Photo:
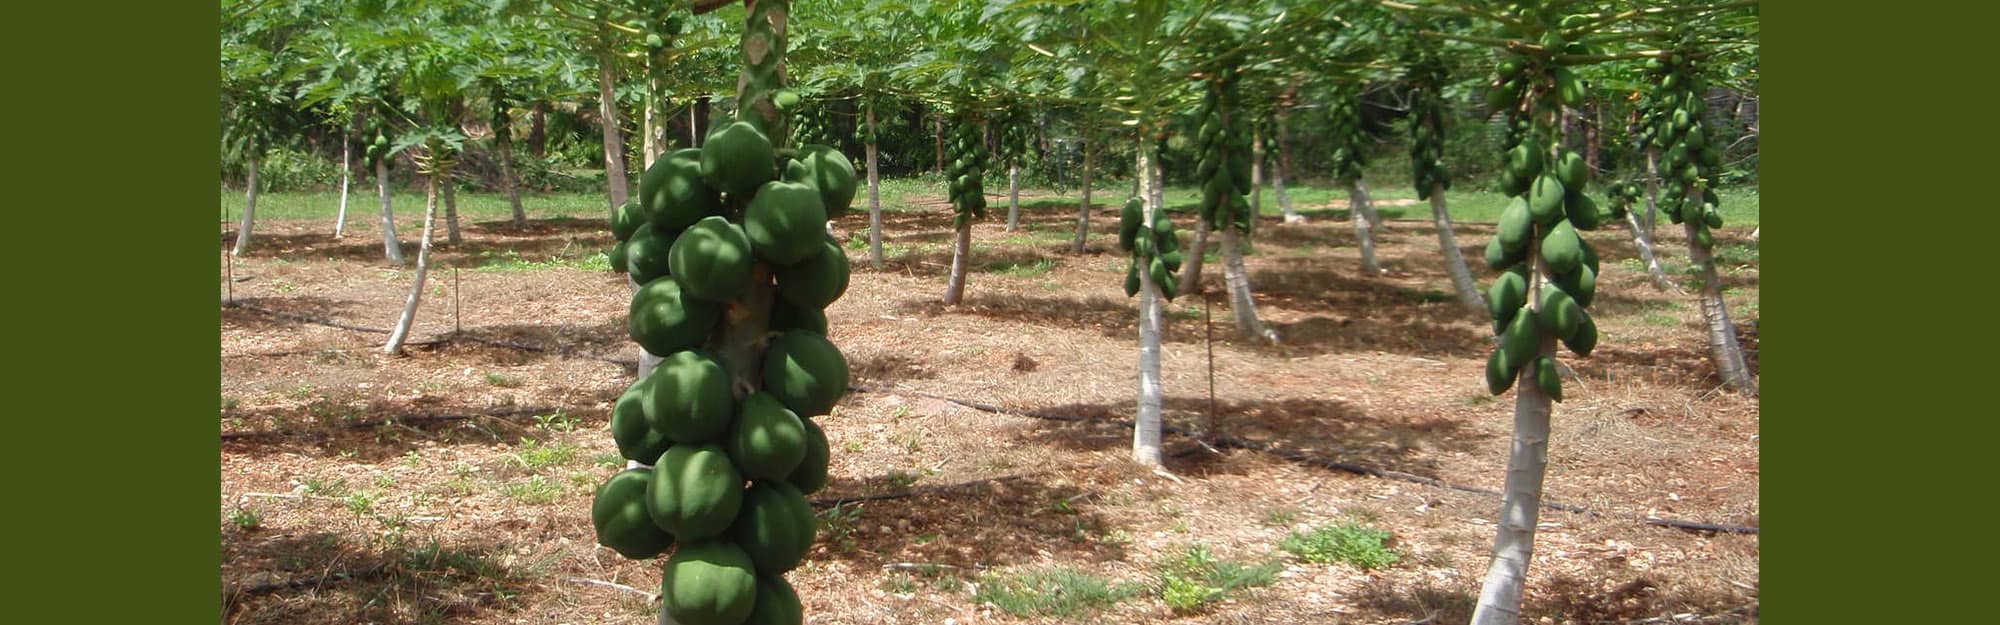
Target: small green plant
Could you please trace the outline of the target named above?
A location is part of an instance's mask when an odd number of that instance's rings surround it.
[[[988,604],[1017,617],[1039,616],[1068,617],[1097,612],[1138,594],[1141,589],[1135,585],[1114,583],[1104,578],[1066,567],[1057,567],[1007,573],[989,573],[982,576],[975,598],[976,602]]]
[[[404,454],[403,458],[403,462],[405,466],[413,468],[420,466],[422,461],[422,457],[419,451],[415,449],[411,449]]]
[[[863,512],[861,504],[840,504],[816,514],[818,522],[819,540],[832,545],[840,552],[851,552],[856,548],[857,542],[854,537]]]
[[[523,383],[518,379],[509,377],[499,373],[486,373],[485,378],[486,382],[494,386],[504,388],[519,388]]]
[[[1322,564],[1346,562],[1366,570],[1385,568],[1396,563],[1400,556],[1386,545],[1392,535],[1389,531],[1354,523],[1318,527],[1308,532],[1294,531],[1281,541],[1280,548],[1309,563]]]
[[[245,531],[253,531],[261,528],[262,518],[261,511],[253,507],[238,507],[230,512],[230,521],[239,529]]]
[[[626,466],[627,460],[617,453],[607,452],[594,455],[591,460],[593,465],[608,467],[619,468]]]
[[[885,577],[882,582],[882,590],[895,594],[910,594],[915,592],[916,588],[915,580],[908,574],[900,571],[896,571]]]
[[[574,431],[580,424],[580,419],[568,414],[563,410],[559,409],[553,413],[546,415],[535,415],[534,418],[539,429],[551,432],[567,432]]]
[[[376,476],[374,483],[376,487],[385,490],[390,490],[394,488],[397,483],[396,477],[386,474]]]
[[[502,494],[511,499],[534,505],[544,505],[552,503],[559,499],[562,489],[561,483],[548,479],[541,475],[535,475],[526,480],[509,482],[502,487]]]
[[[920,475],[902,470],[895,470],[885,475],[883,479],[892,489],[901,490],[907,489],[913,486],[921,477]]]
[[[1296,507],[1288,506],[1276,506],[1265,510],[1263,520],[1264,524],[1271,526],[1288,526],[1295,522],[1299,511]]]
[[[373,506],[380,496],[379,494],[362,492],[355,492],[344,498],[344,504],[348,511],[358,517],[366,515],[373,510]]]
[[[347,493],[344,481],[337,479],[328,481],[316,477],[304,478],[300,481],[306,495],[334,498],[344,497]]]
[[[523,438],[520,443],[520,450],[511,454],[511,458],[522,467],[531,471],[568,464],[574,460],[578,449],[570,443],[558,441],[549,445],[533,439]]]
[[[239,400],[234,397],[223,395],[221,398],[221,411],[225,412],[237,409],[239,405]]]

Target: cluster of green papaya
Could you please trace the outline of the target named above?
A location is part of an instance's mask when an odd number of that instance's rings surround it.
[[[1643,105],[1644,115],[1638,137],[1641,147],[1659,149],[1661,156],[1659,173],[1664,182],[1658,205],[1673,223],[1694,222],[1694,241],[1704,247],[1714,244],[1711,229],[1722,227],[1718,198],[1709,185],[1722,163],[1722,146],[1712,142],[1703,119],[1707,106],[1705,96],[1708,86],[1696,59],[1684,53],[1674,53],[1648,60],[1647,69],[1655,87]]]
[[[1329,141],[1336,147],[1332,157],[1335,179],[1343,185],[1360,179],[1367,164],[1365,147],[1368,137],[1363,129],[1358,87],[1351,85],[1343,85],[1332,94],[1329,104]]]
[[[795,119],[792,130],[792,141],[793,145],[826,144],[832,143],[832,126],[829,107],[823,104],[801,106],[801,112]]]
[[[1411,147],[1412,181],[1420,200],[1428,200],[1434,186],[1448,190],[1451,183],[1448,170],[1444,162],[1445,150],[1444,126],[1447,108],[1441,89],[1447,78],[1442,64],[1434,57],[1424,57],[1411,69],[1410,82],[1415,91],[1411,106]]]
[[[1253,230],[1254,216],[1246,197],[1252,187],[1252,137],[1249,115],[1240,105],[1237,86],[1239,74],[1233,65],[1220,69],[1208,83],[1202,105],[1197,114],[1200,121],[1196,137],[1196,152],[1199,156],[1195,176],[1202,186],[1203,196],[1199,209],[1201,218],[1212,227],[1232,226],[1245,235]],[[1132,217],[1133,228],[1138,228],[1139,217]],[[1130,245],[1122,245],[1122,249],[1131,249]]]
[[[969,115],[961,114],[953,128],[948,147],[952,160],[946,172],[949,199],[957,213],[954,222],[954,228],[962,228],[972,219],[984,219],[987,202],[983,189],[983,175],[988,161],[980,124]]]
[[[597,542],[635,560],[655,557],[678,545],[665,565],[662,595],[665,610],[681,625],[799,624],[802,618],[799,600],[782,575],[799,564],[816,535],[814,511],[805,497],[825,485],[829,452],[824,432],[812,420],[828,413],[847,390],[848,364],[828,338],[824,309],[844,293],[850,276],[846,254],[824,229],[828,219],[849,210],[857,180],[848,158],[827,146],[807,145],[795,150],[776,148],[757,125],[738,120],[716,128],[703,147],[667,153],[643,173],[638,201],[626,204],[612,223],[622,268],[640,285],[630,305],[629,336],[652,354],[665,355],[656,369],[627,389],[614,404],[610,425],[620,454],[641,466],[615,474],[598,491],[592,510]],[[769,324],[747,356],[726,346],[736,323],[757,323],[753,307],[763,305]],[[750,358],[746,366],[731,366],[730,357]]]
[[[1597,343],[1597,328],[1586,310],[1594,298],[1599,265],[1598,255],[1577,231],[1596,229],[1606,218],[1584,190],[1590,174],[1581,156],[1550,141],[1539,129],[1533,129],[1506,151],[1502,174],[1511,199],[1501,215],[1495,238],[1488,243],[1485,256],[1488,268],[1503,272],[1488,289],[1494,332],[1501,338],[1486,367],[1488,389],[1497,396],[1512,387],[1516,380],[1527,375],[1553,399],[1562,401],[1561,383],[1554,357],[1539,353],[1543,337],[1554,337],[1579,356],[1588,356]]]
[[[1119,235],[1119,249],[1132,253],[1124,286],[1127,297],[1137,295],[1142,285],[1138,271],[1148,271],[1151,279],[1159,288],[1163,296],[1170,301],[1178,295],[1177,274],[1184,259],[1173,223],[1163,211],[1156,211],[1152,223],[1145,223],[1143,200],[1136,196],[1129,199],[1122,208]]]
[[[367,164],[371,169],[377,163],[387,159],[388,165],[393,169],[394,161],[388,158],[393,147],[390,140],[384,132],[378,129],[374,139],[368,147],[365,154]]]
[[[1511,12],[1517,20],[1500,28],[1499,35],[1505,39],[1534,41],[1542,53],[1537,55],[1509,55],[1497,64],[1492,86],[1486,93],[1486,102],[1490,111],[1522,106],[1534,94],[1539,93],[1549,105],[1580,106],[1586,98],[1586,88],[1582,80],[1569,68],[1552,60],[1555,54],[1586,56],[1600,53],[1597,47],[1582,40],[1578,31],[1593,19],[1582,14],[1564,16],[1557,20],[1552,16],[1539,13],[1559,10],[1558,3],[1543,3],[1539,5],[1518,6]],[[1537,33],[1524,31],[1512,24],[1546,24],[1552,22],[1560,23],[1560,27],[1544,29]],[[1541,85],[1552,87],[1545,90],[1536,88]]]
[[[1636,181],[1628,180],[1623,180],[1612,183],[1606,187],[1605,192],[1609,206],[1609,216],[1614,219],[1624,219],[1627,212],[1644,198],[1644,185]]]

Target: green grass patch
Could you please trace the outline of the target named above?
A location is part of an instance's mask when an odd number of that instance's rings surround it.
[[[514,250],[487,250],[481,252],[472,270],[483,273],[509,273],[528,272],[561,268],[598,272],[607,272],[611,270],[608,254],[602,252],[594,252],[577,256],[560,256],[550,257],[544,260],[535,260],[523,258]]]
[[[1294,531],[1280,542],[1280,548],[1306,562],[1318,564],[1345,562],[1366,570],[1385,568],[1399,561],[1399,555],[1385,544],[1391,537],[1390,531],[1354,523],[1318,527],[1310,531]]]
[[[1242,589],[1267,586],[1274,582],[1283,565],[1273,560],[1253,565],[1216,558],[1205,545],[1195,544],[1181,550],[1160,565],[1161,584],[1160,589],[1161,599],[1177,614],[1196,613]]]
[[[567,465],[575,460],[578,450],[574,445],[566,442],[544,443],[532,439],[522,438],[519,450],[510,455],[511,459],[522,467],[532,471],[551,467]]]
[[[562,485],[557,481],[548,479],[541,475],[535,475],[525,480],[513,481],[502,486],[501,491],[504,496],[526,504],[543,505],[553,503],[561,497]]]
[[[1089,614],[1108,608],[1141,592],[1139,586],[1128,584],[1114,584],[1108,579],[1067,567],[1053,567],[1014,572],[992,572],[981,577],[975,601],[991,605],[1016,617],[1042,616],[1047,617],[1068,617]]]
[[[1052,270],[1056,265],[1056,259],[1044,258],[1029,262],[1004,261],[985,265],[987,271],[1007,276],[1018,277],[1030,277],[1045,274]]]

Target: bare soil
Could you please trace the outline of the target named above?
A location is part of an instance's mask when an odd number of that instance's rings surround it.
[[[870,269],[865,246],[850,246],[852,286],[827,314],[857,383],[890,390],[852,393],[822,423],[834,448],[819,540],[805,566],[789,575],[813,624],[1057,622],[1010,615],[973,599],[983,576],[1058,564],[1122,582],[1156,584],[1162,562],[1193,543],[1238,561],[1284,560],[1278,579],[1190,615],[1175,615],[1156,593],[1142,594],[1082,621],[1222,623],[1453,623],[1468,619],[1492,543],[1498,496],[1327,469],[1252,450],[1203,448],[1187,436],[1167,436],[1171,480],[1128,463],[1136,387],[1136,300],[1124,297],[1114,204],[1094,207],[1088,253],[1068,253],[1074,206],[1024,205],[1020,232],[1004,233],[1004,212],[974,227],[975,259],[964,305],[939,305],[950,263],[950,215],[941,207],[885,214],[885,239],[895,253],[881,270]],[[380,237],[360,225],[335,242],[330,221],[260,222],[252,252],[226,270],[236,304],[221,311],[220,524],[225,623],[652,623],[661,561],[631,562],[595,545],[588,512],[594,487],[623,466],[607,430],[610,401],[630,383],[637,349],[625,336],[626,277],[564,265],[504,272],[476,268],[511,249],[520,259],[576,258],[610,246],[609,231],[588,219],[467,224],[464,244],[440,249],[411,346],[395,357],[380,350],[413,274],[382,262]],[[1361,278],[1351,223],[1327,218],[1304,224],[1260,223],[1248,265],[1260,315],[1281,337],[1276,347],[1239,339],[1221,293],[1220,263],[1209,263],[1209,300],[1191,293],[1168,305],[1163,364],[1169,426],[1262,443],[1291,452],[1498,491],[1511,439],[1511,396],[1489,397],[1482,382],[1490,325],[1455,302],[1429,221],[1391,220],[1376,234],[1384,276]],[[1530,623],[1757,622],[1758,536],[1684,531],[1641,523],[1648,516],[1753,527],[1759,521],[1759,402],[1724,391],[1707,359],[1696,296],[1653,291],[1622,229],[1586,233],[1606,260],[1593,312],[1604,338],[1591,359],[1565,358],[1567,400],[1556,407],[1545,497],[1595,514],[1544,510],[1526,594]],[[1391,530],[1400,562],[1383,570],[1301,563],[1276,547],[1287,532],[1348,520]],[[1741,333],[1755,369],[1757,267],[1722,267]],[[1466,255],[1477,264],[1492,226],[1459,224]],[[1085,420],[1063,421],[976,410],[933,395]],[[1660,228],[1664,259],[1687,258],[1676,228]],[[963,487],[835,505],[836,500],[966,483]],[[857,213],[834,224],[843,242],[868,222]],[[1721,245],[1756,246],[1732,230]]]

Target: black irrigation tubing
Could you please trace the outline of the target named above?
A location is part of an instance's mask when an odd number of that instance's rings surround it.
[[[1266,444],[1229,437],[1207,440],[1197,437],[1181,428],[1162,425],[1163,432],[1184,436],[1220,448],[1234,448],[1270,454],[1292,461],[1351,473],[1410,482],[1472,493],[1504,497],[1504,493],[1489,489],[1452,483],[1437,479],[1385,469],[1315,457],[1303,453],[1280,449]],[[1008,409],[996,405],[954,398],[920,391],[895,389],[861,384],[850,384],[849,389],[853,391],[911,395],[944,401],[988,412],[1067,422],[1095,421],[1129,428],[1134,426],[1133,421],[1120,419],[1091,419],[1080,416]],[[1707,523],[1649,516],[1635,517],[1645,524],[1685,530],[1745,534],[1759,534],[1759,527]],[[1602,518],[1606,515],[1576,505],[1545,501],[1542,507]]]
[[[281,582],[266,583],[234,589],[229,596],[231,600],[312,586],[318,586],[330,582],[357,580],[378,577],[390,572],[391,568],[386,564],[358,571],[339,572],[310,578],[297,579]]]
[[[454,414],[422,414],[353,422],[342,424],[342,429],[355,429],[394,424],[403,424],[517,416],[527,414],[542,414],[553,413],[563,408],[554,406],[540,406],[538,407],[516,408],[480,413]],[[265,430],[221,433],[221,440],[231,440],[272,437],[281,437],[296,433],[292,432]]]
[[[407,342],[404,346],[417,346],[467,342],[534,352],[552,352],[570,356],[622,365],[626,365],[632,361],[582,354],[541,346],[508,341],[467,336],[452,332],[431,340],[418,342]],[[280,318],[354,331],[381,334],[390,334],[392,330],[353,325],[327,319],[267,309],[236,302],[224,302],[224,307],[241,309]],[[299,352],[250,353],[254,356],[277,356],[288,355]]]

